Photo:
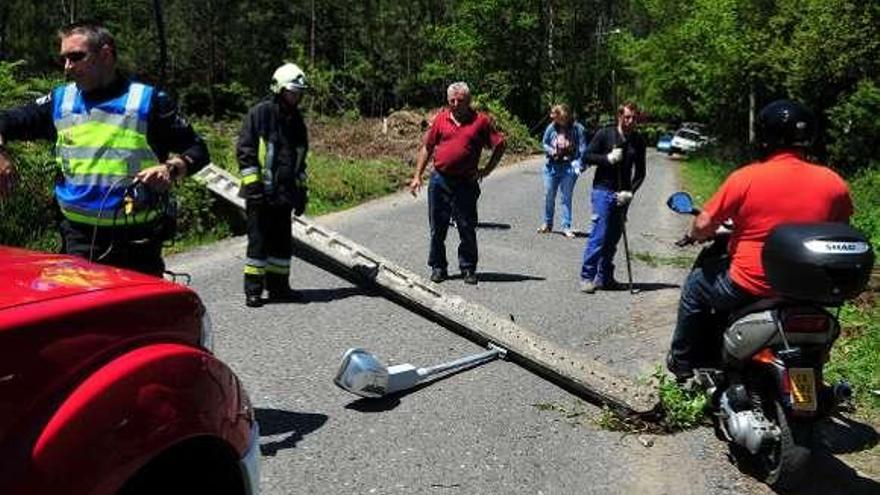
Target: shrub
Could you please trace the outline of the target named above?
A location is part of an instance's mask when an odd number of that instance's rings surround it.
[[[0,61],[0,108],[7,108],[23,104],[34,100],[39,97],[49,93],[52,88],[62,83],[62,80],[54,78],[30,78],[19,81],[16,77],[18,72],[25,64],[23,61],[11,62],[6,62]]]
[[[243,85],[237,82],[226,84],[216,84],[212,88],[197,84],[187,86],[180,91],[180,105],[184,113],[193,116],[209,116],[220,119],[225,118],[234,118],[245,113],[250,102],[255,100],[255,96]]]
[[[57,207],[53,204],[52,193],[55,176],[55,164],[48,145],[44,143],[11,143],[10,148],[19,176],[18,185],[11,198],[0,203],[0,244],[23,246],[45,250],[57,250],[58,242],[56,232]],[[19,82],[16,78],[16,73],[24,62],[0,62],[0,109],[22,104],[46,93],[60,81],[53,79],[32,78]]]
[[[646,123],[640,125],[639,128],[640,133],[644,136],[648,146],[655,146],[661,135],[671,133],[675,130],[673,125],[662,123]]]
[[[685,390],[674,381],[671,377],[658,367],[654,374],[657,384],[660,400],[664,413],[664,425],[670,431],[682,430],[696,427],[702,424],[706,418],[705,414],[708,400],[705,394],[698,389],[694,390]]]
[[[53,200],[53,189],[56,165],[47,145],[36,143],[15,143],[10,146],[11,155],[15,158],[16,167],[19,177],[18,185],[9,199],[0,203],[0,244],[7,245],[22,246],[45,251],[58,251],[59,241],[56,231],[58,210]]]
[[[878,192],[880,188],[880,165],[858,172],[850,181],[851,192],[855,206],[855,214],[852,221],[855,226],[868,236],[872,243],[876,252],[880,253],[880,196]]]
[[[515,116],[510,112],[498,101],[478,96],[474,97],[474,107],[479,110],[488,112],[494,119],[497,127],[505,136],[508,152],[520,153],[527,152],[531,152],[541,149],[537,140],[530,136],[528,128]]]
[[[854,171],[880,162],[877,157],[880,156],[880,87],[870,80],[863,80],[850,95],[844,97],[840,103],[828,110],[829,126],[828,133],[830,140],[828,148],[830,162],[836,166],[849,171]]]

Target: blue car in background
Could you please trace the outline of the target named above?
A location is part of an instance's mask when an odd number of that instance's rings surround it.
[[[669,153],[671,149],[671,144],[673,136],[672,134],[667,133],[661,135],[658,140],[656,147],[657,151]]]

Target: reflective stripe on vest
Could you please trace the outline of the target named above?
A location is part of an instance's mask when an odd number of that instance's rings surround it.
[[[260,163],[262,172],[261,176],[266,192],[271,194],[274,189],[274,174],[273,169],[275,150],[274,143],[268,142],[262,137],[259,138],[258,157],[258,162]]]
[[[158,212],[148,211],[127,215],[122,211],[124,191],[138,172],[159,163],[147,140],[147,128],[154,87],[130,81],[127,91],[116,98],[91,105],[84,101],[81,93],[73,83],[55,89],[53,93],[53,119],[58,134],[55,150],[56,158],[65,178],[54,190],[63,214],[70,220],[93,225],[123,225],[149,222],[158,216]]]

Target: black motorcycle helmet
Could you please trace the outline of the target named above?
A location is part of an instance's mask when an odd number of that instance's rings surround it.
[[[808,148],[812,143],[815,136],[817,124],[816,119],[812,112],[802,104],[789,100],[784,99],[775,101],[765,106],[758,115],[755,127],[757,141],[764,152],[771,152],[778,149],[793,148]]]

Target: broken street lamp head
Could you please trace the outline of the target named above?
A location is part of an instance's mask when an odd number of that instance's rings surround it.
[[[360,348],[351,348],[344,353],[339,369],[334,380],[337,386],[356,395],[369,398],[379,398],[386,395],[388,387],[388,369],[376,356]]]

